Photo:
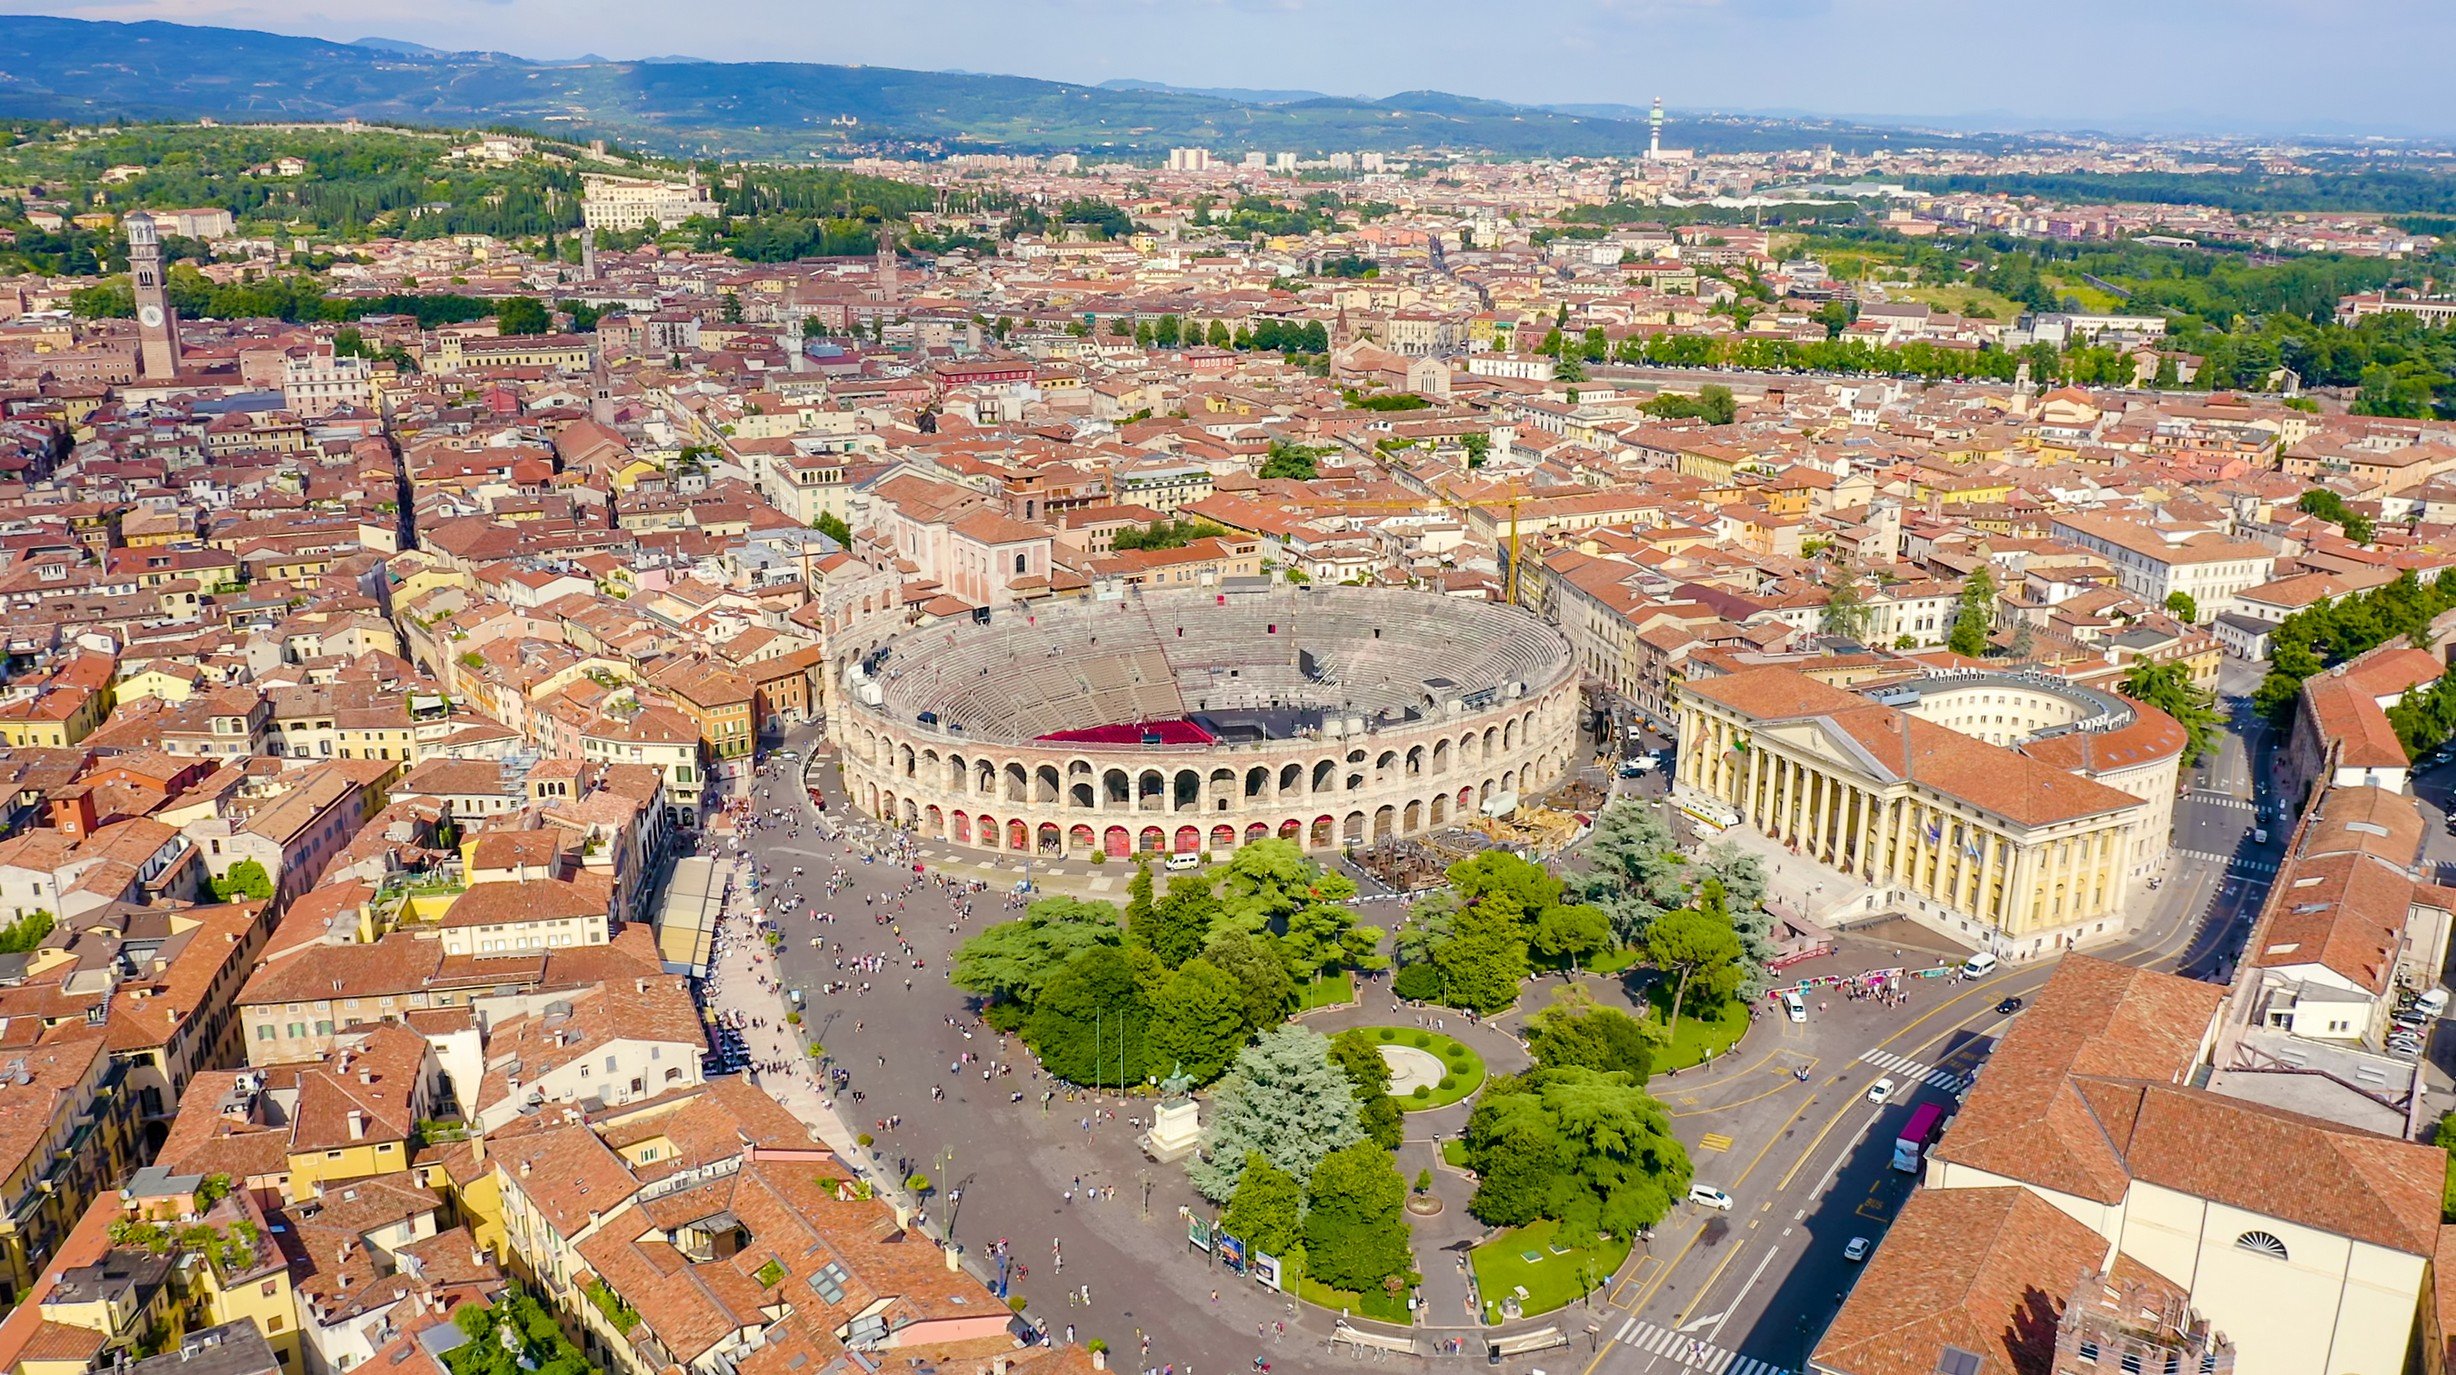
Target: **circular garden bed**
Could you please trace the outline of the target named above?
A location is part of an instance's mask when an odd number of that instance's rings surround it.
[[[1421,1111],[1447,1106],[1468,1097],[1483,1085],[1487,1071],[1481,1056],[1455,1038],[1422,1027],[1366,1027],[1392,1071],[1392,1096],[1403,1111]]]

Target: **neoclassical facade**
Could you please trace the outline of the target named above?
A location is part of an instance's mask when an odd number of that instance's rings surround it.
[[[1798,850],[1876,892],[1873,900],[2000,954],[2036,953],[2121,935],[2131,886],[2164,855],[2184,735],[2172,718],[2116,697],[2033,675],[1958,673],[1853,693],[1782,667],[1685,682],[1678,691],[1680,793]]]
[[[914,631],[850,674],[833,720],[850,796],[866,811],[948,844],[1046,857],[1217,852],[1273,835],[1319,850],[1417,834],[1502,808],[1564,776],[1578,749],[1578,684],[1565,646],[1554,629],[1513,608],[1380,589],[1159,592],[994,615],[989,623]]]

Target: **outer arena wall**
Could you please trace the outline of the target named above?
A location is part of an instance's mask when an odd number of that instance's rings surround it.
[[[1474,816],[1494,800],[1547,789],[1570,769],[1578,748],[1578,683],[1567,644],[1554,629],[1516,609],[1377,589],[1172,592],[1003,613],[986,625],[929,628],[898,637],[873,675],[856,671],[834,720],[848,794],[865,812],[947,845],[1048,858],[1225,851],[1273,835],[1317,851],[1424,833]],[[1023,734],[1172,715],[1275,704],[1328,712],[1318,732],[1296,737],[1181,746],[1042,741]],[[1302,682],[1289,675],[1299,647],[1336,667],[1334,675]]]

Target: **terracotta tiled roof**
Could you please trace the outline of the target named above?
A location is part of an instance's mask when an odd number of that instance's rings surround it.
[[[2182,1082],[2196,1063],[2225,990],[2216,986],[2143,971],[2083,956],[2068,956],[2030,1009],[2003,1038],[1943,1140],[1934,1148],[1934,1157],[2109,1204],[2121,1201],[2130,1180],[2119,1155],[2071,1083],[2075,1076],[2119,1076],[2146,1082]]]
[[[1906,1202],[1811,1356],[1815,1368],[1843,1375],[1937,1375],[1948,1346],[1977,1357],[1978,1366],[1962,1375],[2046,1375],[2052,1363],[2055,1316],[2083,1277],[2103,1269],[2109,1247],[2099,1235],[2025,1188],[1918,1189]]]
[[[2212,1035],[2223,988],[2071,954],[1997,1049],[1931,1158],[2109,1205],[2122,1203],[2134,1180],[2409,1254],[2428,1255],[2435,1245],[2445,1152],[2187,1086]]]

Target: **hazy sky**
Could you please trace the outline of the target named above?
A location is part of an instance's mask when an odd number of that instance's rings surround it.
[[[1527,102],[1643,102],[1659,93],[1672,107],[1974,118],[2005,125],[2456,135],[2456,86],[2443,67],[2456,35],[2456,5],[2446,0],[1952,0],[929,0],[0,0],[0,11],[206,23],[349,40],[376,34],[454,49],[490,48],[535,57],[684,55],[719,60],[784,59],[998,72],[1084,82],[1129,76],[1186,85],[1308,89],[1373,96],[1420,87]]]

